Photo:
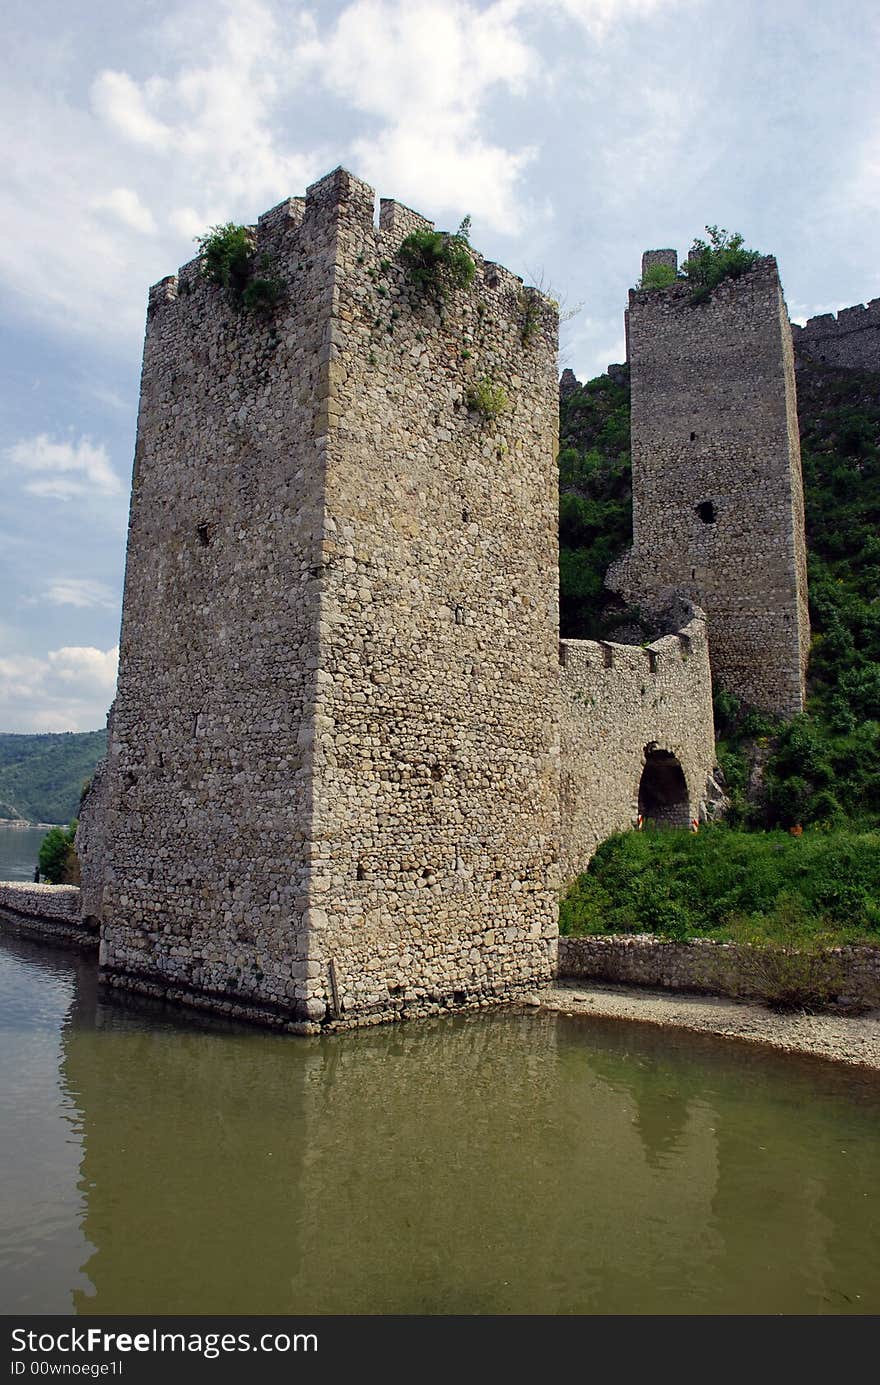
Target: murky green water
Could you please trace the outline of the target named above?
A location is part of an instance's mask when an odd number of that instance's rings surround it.
[[[99,999],[92,965],[81,958],[0,937],[0,1097],[3,1173],[0,1183],[0,1311],[44,1312],[669,1313],[683,1312],[854,1313],[880,1311],[880,1086],[875,1077],[684,1035],[550,1015],[474,1017],[307,1040],[213,1027],[117,1008]]]

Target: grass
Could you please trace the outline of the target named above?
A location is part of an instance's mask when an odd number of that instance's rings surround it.
[[[599,847],[587,870],[571,887],[561,903],[560,928],[564,935],[647,933],[674,939],[705,938],[721,941],[779,943],[820,946],[867,942],[880,946],[880,832],[850,830],[808,831],[797,837],[785,831],[742,832],[720,824],[703,827],[697,835],[685,830],[658,829],[615,834]]]

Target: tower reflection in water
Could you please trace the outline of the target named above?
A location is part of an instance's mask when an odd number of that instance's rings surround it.
[[[77,1313],[506,1312],[848,1312],[880,1309],[876,1190],[880,1165],[878,1082],[840,1069],[643,1027],[580,1021],[565,1016],[493,1014],[303,1040],[181,1019],[167,1012],[122,1009],[97,995],[92,966],[68,961],[69,1007],[61,1028],[61,1090],[53,1098],[75,1112],[81,1149],[79,1186],[65,1192],[70,1215],[80,1213],[80,1273],[70,1272],[71,1303]],[[37,993],[48,982],[30,972]]]

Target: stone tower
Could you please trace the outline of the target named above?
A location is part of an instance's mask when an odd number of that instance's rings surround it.
[[[712,668],[721,685],[754,707],[788,716],[802,711],[809,640],[803,499],[791,332],[775,260],[764,256],[742,277],[721,283],[706,302],[693,303],[685,281],[663,289],[630,291],[627,338],[631,372],[634,541],[631,551],[608,572],[607,584],[629,601],[653,612],[667,606],[674,592],[684,595],[707,611]],[[643,271],[653,264],[677,265],[675,251],[652,251],[643,258]]]
[[[241,312],[191,263],[150,291],[127,559],[118,693],[103,784],[103,860],[99,898],[102,976],[113,984],[296,1028],[365,1022],[510,999],[547,980],[555,951],[558,842],[557,389],[555,308],[513,275],[475,254],[476,282],[438,300],[415,289],[398,254],[404,236],[430,224],[400,204],[383,200],[377,228],[372,189],[341,169],[259,219],[255,262],[284,285],[283,301],[269,313]]]

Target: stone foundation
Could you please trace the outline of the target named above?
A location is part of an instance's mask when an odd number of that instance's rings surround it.
[[[585,937],[562,937],[559,941],[557,979],[588,979],[629,985],[718,995],[741,999],[766,999],[765,993],[754,978],[750,964],[751,949],[746,946],[700,939],[681,944],[647,935],[604,935]],[[861,945],[828,949],[829,965],[839,983],[836,1003],[846,1008],[869,1009],[880,1008],[880,946]]]
[[[0,924],[24,935],[57,943],[93,949],[98,945],[97,928],[83,921],[80,916],[80,888],[70,885],[54,885],[23,882],[0,882]]]

